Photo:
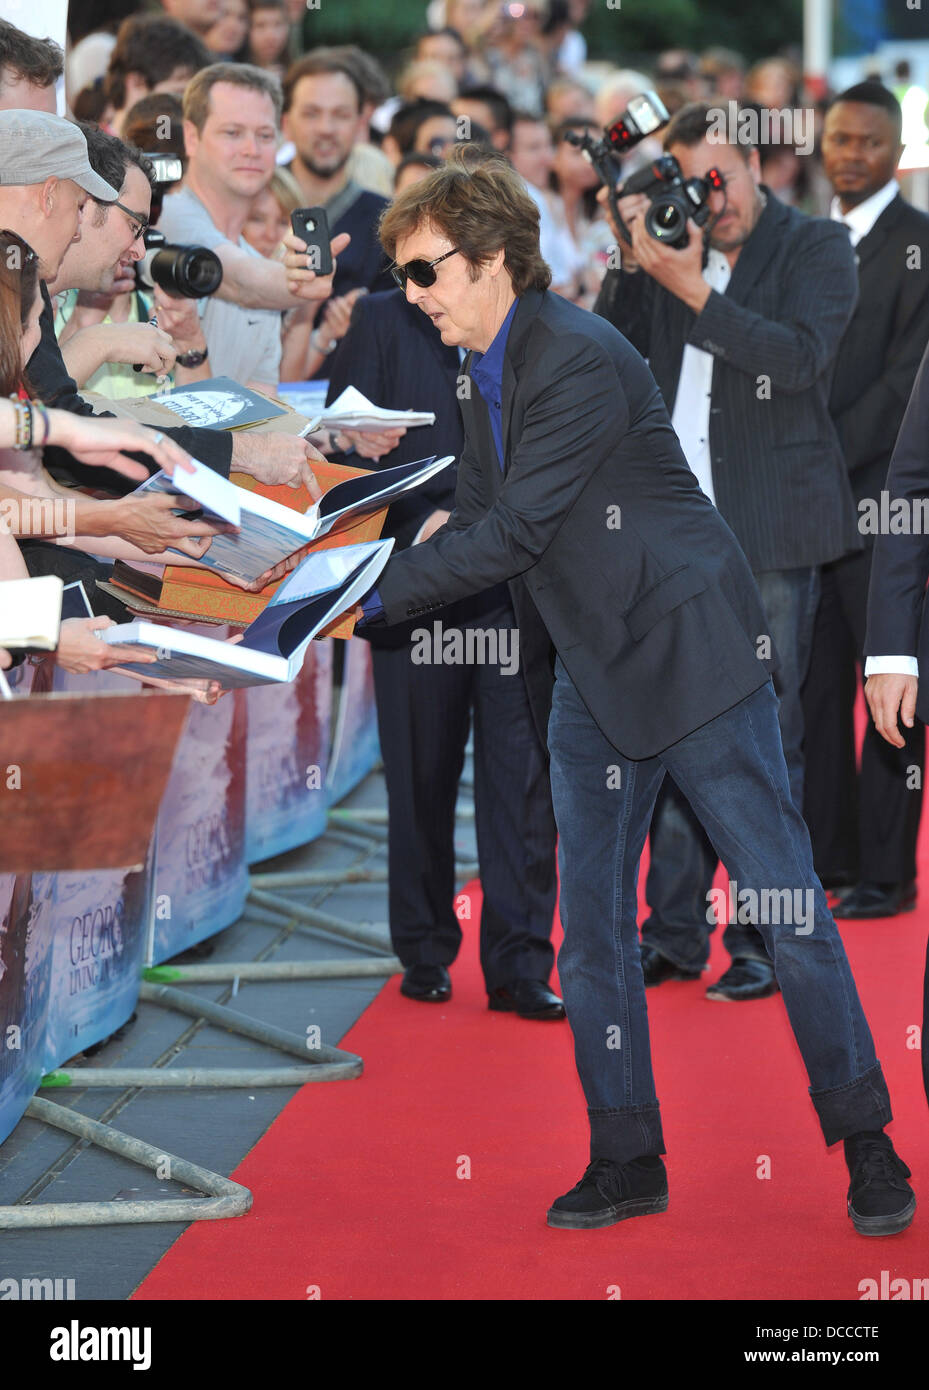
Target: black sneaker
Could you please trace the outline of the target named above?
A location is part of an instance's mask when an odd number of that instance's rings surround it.
[[[634,1216],[664,1212],[669,1204],[666,1169],[660,1157],[647,1156],[622,1164],[606,1158],[593,1159],[577,1185],[553,1203],[547,1214],[548,1226],[575,1229],[587,1229],[610,1226]]]
[[[891,1140],[884,1133],[875,1133],[873,1137],[854,1136],[845,1140],[845,1153],[851,1179],[848,1194],[848,1213],[858,1233],[869,1236],[881,1236],[899,1233],[909,1226],[916,1211],[916,1199],[906,1179],[911,1176],[910,1170],[895,1152]]]

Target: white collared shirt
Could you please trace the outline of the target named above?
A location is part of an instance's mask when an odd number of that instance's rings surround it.
[[[713,355],[687,343],[684,348],[672,419],[672,424],[679,438],[685,457],[703,492],[715,504],[709,436],[710,405],[714,362]],[[712,289],[724,294],[731,276],[731,269],[725,254],[711,247],[702,277]]]
[[[843,223],[849,228],[851,246],[856,247],[861,240],[870,233],[878,219],[900,191],[896,179],[892,179],[879,190],[847,213],[843,214],[837,197],[833,197],[830,209],[830,218]],[[865,677],[878,674],[903,674],[918,677],[918,661],[915,657],[899,655],[895,656],[868,656],[865,662]]]
[[[855,247],[863,238],[869,234],[879,217],[900,191],[896,179],[891,179],[888,183],[867,199],[846,213],[842,213],[838,197],[833,197],[830,207],[830,218],[843,223],[849,228],[851,245]]]

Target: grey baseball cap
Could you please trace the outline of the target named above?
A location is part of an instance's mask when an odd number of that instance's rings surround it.
[[[22,109],[0,110],[0,186],[38,185],[51,176],[74,181],[89,194],[103,202],[111,202],[118,198],[118,192],[93,171],[89,161],[86,141],[83,132],[72,122],[47,112]]]

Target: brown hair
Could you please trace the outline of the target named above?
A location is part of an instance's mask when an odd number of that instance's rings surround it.
[[[462,145],[455,148],[446,164],[409,187],[384,211],[379,228],[380,240],[388,256],[394,260],[398,242],[426,224],[445,236],[473,266],[472,278],[477,278],[478,268],[503,247],[505,254],[504,263],[517,296],[532,288],[545,291],[551,283],[551,272],[539,249],[539,213],[522,180],[503,156]]]
[[[296,86],[302,78],[323,75],[340,74],[346,77],[356,90],[359,112],[365,101],[365,92],[358,66],[346,49],[319,48],[295,61],[286,72],[283,82],[284,112],[289,111],[293,102]]]
[[[210,92],[217,83],[223,82],[261,92],[270,97],[274,108],[275,125],[279,127],[282,108],[282,96],[279,81],[268,72],[251,64],[230,62],[213,64],[196,73],[185,89],[183,100],[183,115],[202,133],[210,111]]]
[[[25,380],[21,352],[21,342],[34,302],[38,280],[38,259],[31,247],[16,234],[8,231],[0,231],[0,396],[15,395]]]
[[[691,102],[682,106],[672,117],[664,133],[663,146],[666,152],[676,143],[692,149],[707,138],[711,129],[715,129],[722,108],[720,103],[706,102]],[[739,138],[734,144],[744,161],[748,162],[753,147],[749,141]],[[719,141],[719,143],[733,143],[728,141]]]
[[[50,39],[39,39],[25,33],[6,20],[0,19],[0,78],[8,81],[22,78],[38,88],[48,87],[62,75],[64,62],[62,49]]]

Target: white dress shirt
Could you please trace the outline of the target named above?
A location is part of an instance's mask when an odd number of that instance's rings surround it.
[[[685,344],[672,418],[672,424],[678,436],[687,462],[696,477],[703,492],[715,504],[709,437],[710,404],[714,361],[713,355],[689,344]],[[710,248],[703,277],[712,289],[724,294],[731,276],[731,269],[724,253]]]
[[[885,186],[843,215],[838,197],[833,197],[830,209],[830,217],[845,224],[849,229],[851,246],[855,247],[871,231],[877,220],[897,195],[900,189],[896,179],[891,179]],[[865,662],[865,677],[878,674],[901,674],[919,677],[917,657],[898,655],[894,656],[868,656]]]

